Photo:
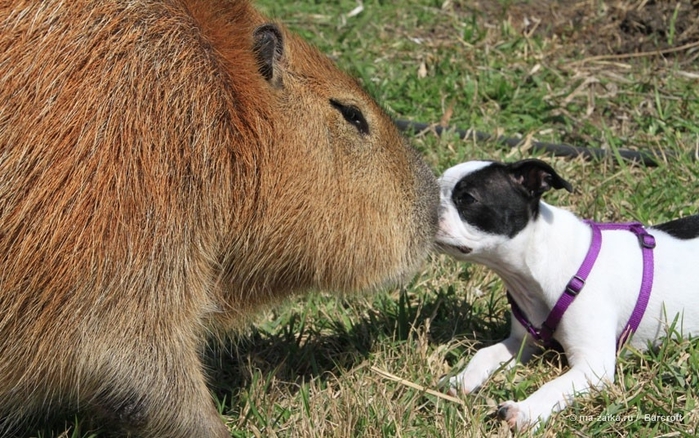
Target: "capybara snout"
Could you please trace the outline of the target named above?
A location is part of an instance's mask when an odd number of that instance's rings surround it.
[[[27,420],[78,409],[140,437],[223,437],[229,435],[210,398],[199,355],[211,333],[242,325],[259,306],[306,289],[352,290],[376,288],[410,276],[424,259],[435,233],[438,193],[432,172],[400,135],[389,118],[354,80],[340,71],[324,56],[284,28],[260,15],[247,1],[50,1],[0,3],[0,430],[21,432]]]

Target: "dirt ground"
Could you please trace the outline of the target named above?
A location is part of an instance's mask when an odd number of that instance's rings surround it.
[[[500,2],[489,0],[479,0],[461,5],[484,17],[488,21],[509,20],[515,28],[527,35],[558,39],[567,46],[584,51],[583,56],[631,55],[651,52],[660,53],[667,58],[672,58],[684,63],[699,63],[699,0],[670,1],[666,0],[626,0],[605,2],[597,0],[514,0],[510,2]]]

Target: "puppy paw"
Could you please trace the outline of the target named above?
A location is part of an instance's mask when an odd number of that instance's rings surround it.
[[[517,421],[520,412],[516,402],[508,401],[501,404],[498,408],[497,414],[500,419],[508,423],[509,428],[515,428],[517,425]]]
[[[454,395],[458,394],[462,395],[466,395],[477,392],[480,388],[484,379],[479,378],[479,376],[475,376],[463,370],[462,372],[450,378],[443,378],[441,383],[443,383],[444,387],[448,388],[450,395]]]
[[[506,422],[511,429],[521,430],[528,429],[535,425],[531,424],[529,416],[519,405],[519,404],[513,401],[506,401],[499,406],[498,409],[497,414],[500,419]]]
[[[456,397],[463,394],[468,394],[471,392],[461,386],[459,382],[458,376],[449,377],[447,376],[442,376],[439,381],[438,386],[442,391],[451,396]]]

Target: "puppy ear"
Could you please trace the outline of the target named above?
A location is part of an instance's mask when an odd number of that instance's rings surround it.
[[[276,24],[271,23],[267,23],[256,28],[253,33],[253,51],[256,57],[259,71],[262,76],[271,84],[276,87],[281,86],[281,79],[279,76],[278,68],[284,54],[284,42],[281,30]]]
[[[521,184],[532,197],[539,198],[545,192],[551,189],[565,189],[569,192],[572,192],[572,185],[559,176],[549,164],[537,159],[529,159],[513,163],[508,166],[511,173],[516,183]]]

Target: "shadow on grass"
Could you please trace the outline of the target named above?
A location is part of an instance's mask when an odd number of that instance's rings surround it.
[[[389,295],[380,295],[370,307],[349,300],[342,303],[342,307],[350,307],[350,319],[340,312],[336,315],[316,314],[310,315],[303,309],[292,312],[287,320],[271,329],[260,326],[251,326],[247,332],[235,336],[223,346],[212,346],[205,359],[209,372],[211,388],[218,400],[226,400],[226,407],[235,412],[241,393],[251,387],[256,379],[273,379],[293,395],[303,383],[314,379],[323,382],[339,373],[350,370],[366,361],[379,343],[391,344],[409,341],[418,333],[427,333],[430,344],[439,345],[462,339],[474,340],[477,347],[487,346],[504,338],[509,331],[509,321],[499,294],[481,307],[475,307],[450,286],[436,291],[417,291],[414,287],[401,290],[398,299]],[[453,363],[460,359],[460,352],[456,352],[446,360]]]

